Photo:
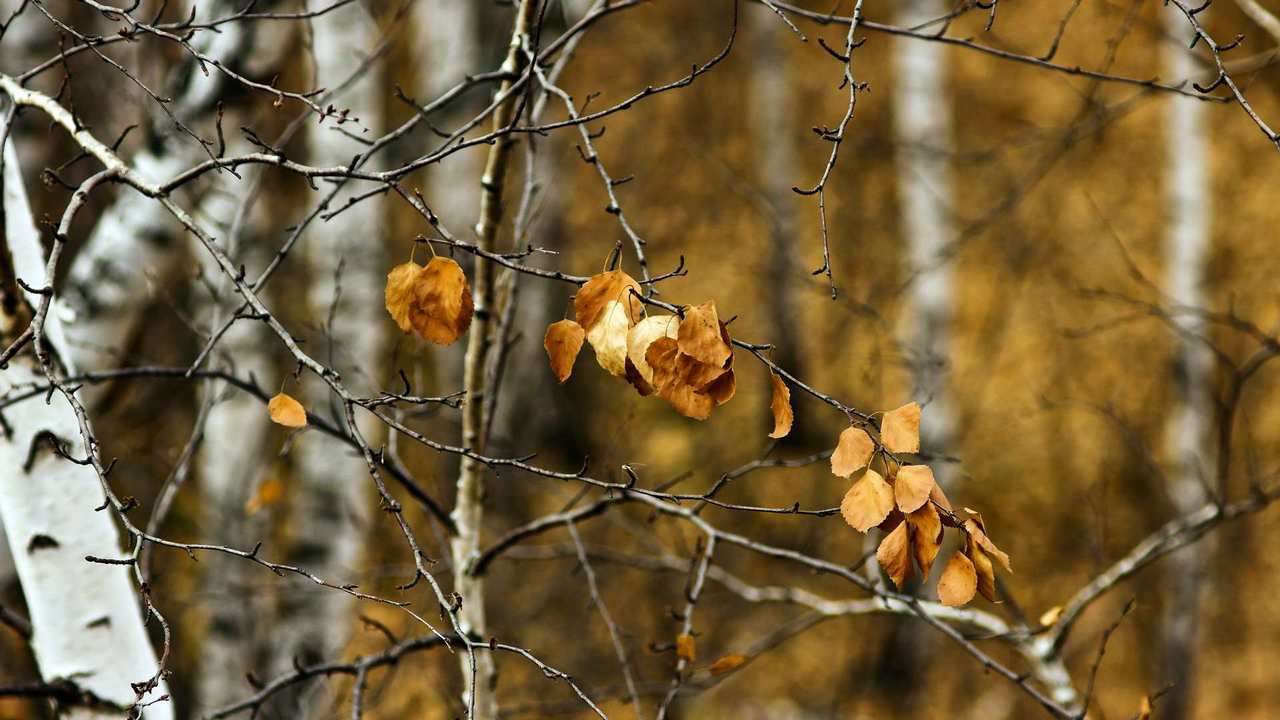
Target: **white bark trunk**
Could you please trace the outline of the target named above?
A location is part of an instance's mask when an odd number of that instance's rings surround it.
[[[1167,179],[1166,292],[1175,303],[1201,308],[1204,258],[1210,241],[1210,209],[1202,107],[1196,100],[1166,99],[1166,164]],[[1180,339],[1174,379],[1180,400],[1168,425],[1168,445],[1173,463],[1168,490],[1176,511],[1183,516],[1201,507],[1207,500],[1204,487],[1213,470],[1207,466],[1212,408],[1208,390],[1213,360],[1205,345]],[[1175,553],[1170,560],[1171,602],[1166,619],[1165,680],[1174,685],[1162,705],[1162,716],[1172,720],[1191,717],[1191,688],[1200,602],[1200,589],[1205,560],[1212,547],[1209,537]],[[1196,78],[1203,72],[1199,63],[1179,40],[1191,32],[1180,12],[1166,12],[1167,29],[1175,40],[1166,44],[1165,62],[1169,78]],[[1182,315],[1175,320],[1185,332],[1196,335],[1205,331],[1198,319]]]
[[[55,392],[47,403],[43,396],[27,400],[5,413],[11,430],[0,441],[0,511],[32,622],[31,645],[45,681],[70,680],[93,694],[122,708],[134,705],[138,698],[129,683],[146,681],[157,673],[157,665],[127,566],[87,562],[86,556],[121,557],[120,537],[110,511],[96,512],[94,508],[104,503],[104,494],[93,469],[61,459],[39,437],[52,433],[72,457],[85,456],[78,420],[66,398]],[[4,149],[4,177],[5,237],[17,276],[35,288],[46,286],[44,251],[29,208],[16,153],[8,142]],[[43,381],[43,374],[31,355],[22,355],[0,374],[0,382],[9,386]],[[51,313],[45,325],[47,346],[61,355],[66,348],[58,317]],[[166,701],[147,706],[143,715],[150,720],[172,720],[172,702]],[[126,711],[78,708],[69,714],[75,718],[122,718]],[[143,702],[154,700],[168,692],[162,683],[144,697]],[[33,306],[40,298],[27,297]]]
[[[383,306],[382,290],[387,269],[380,197],[364,200],[326,222],[316,221],[302,245],[309,272],[308,300],[312,317],[328,336],[317,336],[315,353],[341,372],[348,385],[369,390],[378,388],[388,323]],[[297,562],[321,576],[356,583],[363,538],[372,508],[368,469],[362,457],[318,432],[301,433],[292,452],[297,462],[297,493],[293,504],[299,521],[294,551]],[[281,654],[276,659],[277,671],[290,669],[295,657],[307,662],[330,657],[344,648],[354,621],[352,597],[332,590],[305,588],[284,600],[279,621]],[[374,48],[378,35],[374,20],[360,3],[354,3],[312,19],[317,87],[338,88]],[[310,162],[321,165],[347,164],[364,148],[341,131],[375,139],[382,125],[379,74],[375,66],[329,102],[360,121],[340,124],[332,116],[310,130]],[[331,414],[332,396],[323,382],[308,382],[305,394],[309,410]],[[368,189],[367,184],[349,183],[328,206],[330,211],[346,206],[347,199]],[[375,444],[380,427],[366,415],[358,414],[362,434]]]

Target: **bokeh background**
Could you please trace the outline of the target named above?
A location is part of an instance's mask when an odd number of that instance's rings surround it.
[[[949,219],[956,233],[945,384],[954,428],[945,448],[925,448],[950,475],[952,502],[979,509],[1017,572],[1002,579],[1013,602],[987,609],[1036,619],[1177,513],[1165,480],[1177,452],[1166,430],[1176,411],[1177,336],[1155,311],[1168,267],[1168,104],[1192,101],[1130,85],[1090,80],[949,46],[944,52],[945,97],[955,129],[937,148],[955,180]],[[845,28],[795,20],[809,38],[803,42],[764,7],[749,5],[728,58],[686,88],[653,97],[592,126],[601,160],[615,177],[636,176],[616,189],[628,220],[644,238],[654,274],[685,264],[688,274],[661,283],[662,297],[682,304],[714,299],[737,339],[778,343],[777,360],[817,388],[869,412],[914,399],[908,291],[912,277],[897,180],[902,152],[893,126],[894,42],[909,42],[871,31],[855,54],[858,78],[866,83],[826,195],[835,299],[822,276],[817,202],[789,191],[817,180],[830,148],[810,128],[834,125],[848,105],[838,65],[816,42],[842,48]],[[588,455],[596,472],[617,477],[623,463],[689,493],[762,456],[801,458],[832,448],[845,420],[829,407],[794,391],[797,422],[791,437],[774,446],[765,367],[739,351],[737,396],[705,422],[689,421],[603,372],[585,352],[568,384],[556,385],[539,344],[543,326],[566,315],[573,286],[521,277],[519,333],[497,405],[492,454],[537,454],[544,466],[570,470]],[[677,707],[679,717],[1023,718],[1040,712],[1026,697],[912,619],[870,615],[824,621]],[[1274,551],[1280,515],[1265,511],[1218,528],[1206,541],[1191,693],[1194,717],[1267,718],[1280,706],[1280,563]],[[1280,156],[1237,105],[1212,103],[1205,113],[1211,237],[1202,270],[1205,305],[1270,329],[1280,320],[1277,301]],[[489,570],[491,631],[529,647],[603,694],[610,715],[629,716],[616,661],[566,534],[559,530],[524,543]],[[599,108],[680,76],[720,51],[732,29],[732,3],[655,1],[605,19],[588,32],[562,80],[567,91]],[[608,555],[691,557],[697,538],[690,527],[625,506],[581,525],[605,597],[645,687],[666,687],[686,574],[633,567]],[[1098,675],[1095,717],[1125,718],[1168,683],[1166,629],[1172,565],[1167,558],[1127,581],[1087,612],[1064,653],[1076,678],[1086,676],[1103,633],[1131,597],[1137,603],[1112,638]],[[175,628],[171,686],[181,709],[209,659],[202,650],[212,603],[245,602],[256,621],[244,669],[260,676],[292,597],[324,591],[256,567],[225,587],[201,580],[213,564],[158,551],[152,594]],[[94,418],[121,490],[148,503],[177,460],[196,420],[197,384],[148,379],[114,383],[95,396]],[[559,252],[527,262],[585,276],[596,272],[622,233],[594,168],[579,158],[580,137],[571,129],[533,138],[543,190],[526,243]],[[239,538],[212,527],[196,475],[163,528],[173,538],[263,547],[284,557],[308,517],[296,511],[297,450],[282,427],[259,426],[269,437],[260,475],[248,480]],[[1161,1],[1092,0],[1079,5],[1054,62],[1099,68],[1114,51],[1113,74],[1159,77],[1170,36]],[[129,340],[123,364],[188,364],[203,342],[188,316],[201,291],[194,257],[177,272],[154,279],[144,326]],[[367,717],[454,717],[461,713],[455,657],[438,650],[413,655],[371,680]],[[153,103],[103,62],[84,52],[69,60],[75,110],[103,138],[140,123],[120,147],[126,157],[153,141]],[[1264,368],[1241,399],[1228,487],[1236,500],[1275,474],[1280,440],[1275,373]],[[750,605],[712,582],[698,605],[700,664],[748,646],[804,613],[796,607]],[[867,552],[863,539],[839,519],[736,513],[706,508],[716,525],[851,565]],[[389,128],[413,114],[394,90],[425,87],[419,15],[389,2],[370,4],[390,45],[375,70]],[[991,30],[982,10],[959,17],[947,33],[1034,56],[1049,47],[1071,2],[1003,2]],[[743,504],[831,507],[846,489],[821,460],[803,467],[762,469],[733,484],[725,497]],[[514,473],[489,475],[486,539],[581,500],[581,487]],[[367,487],[368,522],[350,580],[388,596],[412,574],[404,542]],[[458,391],[461,345],[442,349],[399,334],[370,383],[392,389],[402,368],[425,395]],[[69,192],[37,175],[75,155],[67,137],[30,112],[16,130],[37,212],[58,217]],[[439,211],[447,226],[464,232],[474,221],[483,145],[413,178],[426,196],[451,193]],[[585,716],[566,691],[526,664],[504,657],[499,698],[511,716]],[[267,170],[250,240],[273,249],[318,197],[297,176]],[[716,562],[753,583],[801,585],[830,597],[848,597],[849,586],[724,548]],[[386,636],[360,614],[402,638],[420,631],[392,608],[354,605],[343,657],[385,648]],[[510,27],[511,6],[481,1],[473,37],[460,37],[480,71],[498,66]],[[288,263],[267,291],[275,309],[304,337],[320,338],[324,324],[297,301],[310,279],[302,266]],[[449,506],[457,460],[401,440],[396,449],[424,488]],[[242,90],[225,102],[236,123],[274,137],[300,110]],[[429,228],[406,204],[391,199],[375,232],[397,263]],[[281,87],[309,86],[307,33],[299,26],[272,36]],[[1248,53],[1270,48],[1268,37],[1229,1],[1200,16],[1216,38],[1245,34]],[[147,77],[160,78],[182,54],[170,44],[145,39],[110,51]],[[1260,116],[1280,120],[1279,66],[1236,77]],[[0,631],[0,674],[13,680],[36,677],[32,659],[16,635]],[[338,676],[308,694],[318,717],[344,717],[349,679]],[[456,442],[458,414],[439,408],[409,417],[428,436]],[[1234,362],[1256,349],[1238,333],[1212,326],[1207,334]],[[434,521],[410,504],[409,516],[435,558],[447,554]],[[82,29],[111,27],[85,5],[47,4]],[[762,73],[783,79],[782,112],[765,113],[759,91]],[[0,718],[48,717],[42,704],[0,699]],[[433,141],[424,130],[395,146],[391,158],[412,158]],[[487,94],[471,92],[445,125],[482,109]],[[42,59],[57,53],[57,35],[49,32],[24,51]],[[104,192],[80,218],[82,238],[112,196]],[[867,0],[865,17],[888,22],[894,3]],[[11,580],[1,589],[5,606],[22,609],[20,588]],[[529,156],[520,151],[508,186],[514,199]],[[293,370],[284,348],[270,346],[280,377]],[[1206,382],[1220,396],[1228,375],[1219,368]],[[780,152],[790,158],[783,175],[765,161]],[[61,79],[53,72],[34,84],[53,93]],[[471,169],[471,185],[457,191],[458,166]],[[547,28],[565,27],[553,2]],[[0,47],[8,72],[19,56]],[[301,138],[284,149],[306,157]],[[1020,662],[993,643],[995,656]],[[801,3],[825,13],[829,2]]]

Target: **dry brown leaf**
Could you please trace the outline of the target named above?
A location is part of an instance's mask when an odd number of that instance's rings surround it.
[[[622,303],[609,301],[594,326],[587,331],[586,339],[595,351],[596,359],[600,366],[614,376],[624,377],[627,358],[627,339],[631,324]]]
[[[599,321],[610,302],[617,302],[624,305],[629,327],[639,321],[643,315],[643,306],[638,296],[642,293],[641,286],[632,278],[621,270],[614,270],[593,276],[579,290],[575,296],[574,303],[576,321],[589,333]]]
[[[292,397],[282,392],[271,398],[268,404],[268,411],[270,419],[274,422],[287,427],[298,428],[306,426],[307,422],[306,412],[303,406]]]
[[[774,430],[768,436],[777,439],[785,437],[790,433],[794,419],[793,410],[791,404],[789,387],[776,372],[770,371],[772,390],[771,408],[775,424]]]
[[[560,383],[564,383],[571,375],[573,366],[585,339],[585,332],[579,324],[571,320],[562,320],[548,326],[544,339],[544,344],[551,368]]]
[[[943,531],[941,522],[936,509],[932,503],[926,503],[906,517],[910,528],[912,549],[915,560],[920,567],[923,576],[927,578],[931,571],[932,566],[940,550]]]
[[[682,660],[691,664],[696,661],[696,647],[694,638],[690,635],[686,634],[682,634],[676,637],[676,644],[677,656]]]
[[[1058,620],[1060,618],[1064,607],[1060,606],[1055,606],[1046,611],[1040,616],[1039,621],[1042,626],[1047,627],[1054,625]]]
[[[414,331],[430,342],[442,345],[453,344],[469,327],[473,313],[473,303],[470,289],[466,277],[458,263],[449,258],[435,257],[419,273],[415,283],[415,300],[410,306],[409,318]]]
[[[731,346],[719,318],[713,300],[697,306],[686,306],[683,319],[680,324],[678,335],[678,343],[680,352],[702,363],[716,367],[723,367],[732,354]]]
[[[717,659],[710,665],[708,669],[711,675],[716,676],[730,672],[740,667],[746,663],[748,658],[744,655],[739,653],[729,653]]]
[[[987,536],[980,516],[964,521],[963,528],[972,540],[983,550],[985,554],[995,559],[1008,572],[1012,573],[1009,556],[998,548]]]
[[[897,453],[916,453],[920,450],[919,435],[919,429],[921,417],[921,409],[917,403],[913,402],[886,413],[882,421],[881,432],[881,441],[890,452]]]
[[[880,566],[900,591],[911,576],[912,566],[911,542],[907,523],[900,523],[896,529],[886,535],[878,547],[876,556]]]
[[[931,469],[924,465],[907,465],[900,468],[894,482],[895,498],[899,509],[906,513],[913,512],[928,502],[929,498],[936,483]]]
[[[643,380],[648,384],[653,385],[653,371],[645,359],[645,355],[650,345],[656,340],[663,337],[676,339],[680,321],[676,315],[654,315],[641,320],[629,330],[627,340],[627,355]]]
[[[868,465],[874,452],[875,445],[870,436],[863,429],[855,427],[848,427],[840,434],[837,445],[830,459],[832,474],[841,477],[848,477],[858,470]]]
[[[411,309],[415,302],[417,281],[423,268],[412,261],[395,266],[388,274],[385,292],[385,305],[388,312],[403,332],[407,333],[412,331],[413,327],[410,319]]]
[[[938,595],[941,602],[945,605],[955,607],[963,606],[972,600],[976,590],[977,580],[973,563],[964,555],[958,552],[950,558],[938,582]]]
[[[713,402],[716,407],[724,404],[730,400],[736,393],[736,377],[733,371],[730,370],[724,373],[706,388],[705,392]]]
[[[930,500],[948,513],[954,513],[953,508],[942,489],[936,482],[930,494]]]
[[[976,572],[978,592],[991,602],[999,602],[995,580],[994,567],[990,559],[976,543],[970,542],[966,550]]]
[[[841,513],[847,523],[861,533],[883,522],[894,508],[893,489],[877,471],[868,468],[864,474],[854,482],[841,503]]]
[[[650,382],[645,380],[633,363],[629,356],[625,363],[625,378],[636,390],[643,397],[653,394],[654,389]]]
[[[725,360],[725,367],[708,366],[680,352],[678,341],[667,337],[661,337],[651,342],[646,353],[646,362],[653,371],[652,389],[661,397],[666,400],[681,414],[694,419],[703,420],[707,418],[714,407],[723,404],[733,397],[736,391],[736,380],[731,369],[732,356]]]

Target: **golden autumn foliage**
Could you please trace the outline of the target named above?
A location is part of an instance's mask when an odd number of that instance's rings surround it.
[[[268,404],[268,413],[272,422],[291,428],[301,428],[307,425],[306,411],[299,401],[282,392],[271,398]]]
[[[774,430],[768,436],[776,439],[785,437],[790,433],[794,419],[794,416],[790,400],[790,391],[787,385],[776,372],[770,371],[772,391],[771,398],[771,409],[775,424]]]
[[[544,347],[547,353],[552,371],[560,383],[566,382],[571,375],[574,364],[584,342],[585,332],[579,324],[571,320],[562,320],[548,326],[544,339]]]
[[[388,273],[385,294],[385,304],[388,312],[404,333],[413,332],[431,342],[442,345],[452,344],[469,328],[473,312],[473,304],[470,287],[460,266],[450,258],[435,257],[424,267],[411,261],[397,266]]]

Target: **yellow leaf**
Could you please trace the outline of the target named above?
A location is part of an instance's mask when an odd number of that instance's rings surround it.
[[[882,421],[881,432],[881,441],[890,452],[897,453],[918,453],[920,448],[919,435],[919,429],[921,417],[921,409],[917,403],[913,402],[886,413]]]
[[[973,563],[964,555],[958,552],[951,557],[945,567],[938,584],[938,593],[940,601],[945,605],[954,607],[963,606],[973,598],[976,588],[977,580]]]
[[[653,315],[642,320],[629,330],[627,340],[627,356],[645,382],[653,385],[653,368],[646,362],[645,355],[650,345],[656,340],[663,337],[676,339],[680,322],[676,315]]]
[[[774,429],[768,437],[775,438],[782,438],[790,433],[794,418],[790,400],[790,392],[788,386],[777,373],[771,371],[772,395],[771,408],[775,423]]]
[[[730,672],[740,667],[746,663],[748,659],[746,656],[739,653],[729,653],[715,660],[708,668],[711,675],[716,676]]]
[[[906,582],[911,576],[911,545],[908,527],[908,523],[902,522],[891,532],[886,535],[878,547],[876,557],[882,569],[899,590],[903,589]]]
[[[1049,609],[1040,616],[1039,621],[1042,626],[1047,627],[1054,625],[1058,620],[1060,618],[1063,611],[1063,607],[1059,605]]]
[[[871,460],[875,447],[874,443],[868,434],[860,428],[854,427],[849,427],[840,434],[837,445],[831,457],[831,469],[833,474],[840,477],[848,477],[861,468],[866,466]]]
[[[594,350],[598,364],[612,375],[622,377],[626,375],[627,347],[627,338],[631,325],[622,303],[609,300],[593,327],[587,331],[586,338]]]
[[[991,602],[999,602],[995,580],[994,568],[990,559],[976,543],[969,542],[966,552],[975,570],[977,587],[978,592]]]
[[[562,320],[548,326],[544,339],[544,346],[548,356],[551,368],[560,383],[564,383],[571,375],[574,363],[585,339],[585,333],[580,325],[570,320]]]
[[[691,664],[696,661],[696,652],[695,639],[690,635],[686,634],[682,634],[676,637],[676,648],[679,659]]]
[[[1139,706],[1139,710],[1135,720],[1150,720],[1152,713],[1152,704],[1149,696],[1143,696],[1140,701]]]
[[[433,343],[445,345],[455,342],[469,327],[473,312],[471,292],[461,267],[451,258],[435,257],[424,267],[411,262],[398,265],[388,274],[385,295],[386,310],[405,333],[413,331]]]
[[[998,548],[985,533],[985,529],[980,516],[964,521],[963,528],[970,538],[989,556],[995,558],[1006,571],[1012,573],[1009,556]]]
[[[412,331],[412,324],[410,320],[411,308],[414,304],[418,279],[423,268],[413,262],[406,262],[393,268],[388,275],[385,291],[385,305],[388,312],[403,332],[407,333]]]
[[[939,514],[932,503],[926,503],[905,517],[910,527],[912,551],[917,564],[920,566],[922,574],[926,579],[929,575],[933,564],[940,550],[943,531]]]
[[[261,483],[257,491],[246,503],[244,509],[246,515],[252,515],[262,508],[276,505],[284,498],[285,488],[283,481],[277,477],[272,477]]]
[[[895,498],[899,509],[908,514],[918,509],[927,502],[936,483],[932,471],[928,466],[920,465],[907,465],[900,468],[894,482]]]
[[[894,506],[893,489],[877,471],[868,468],[861,478],[855,481],[841,503],[841,514],[848,524],[860,532],[866,532],[869,528],[877,526],[885,520]]]
[[[719,319],[713,300],[697,306],[686,306],[678,331],[678,346],[681,353],[688,356],[701,363],[716,367],[722,367],[732,354],[732,349],[728,338]]]
[[[299,428],[307,425],[306,411],[296,399],[282,392],[271,398],[268,404],[268,411],[270,419],[276,423],[288,427]]]

